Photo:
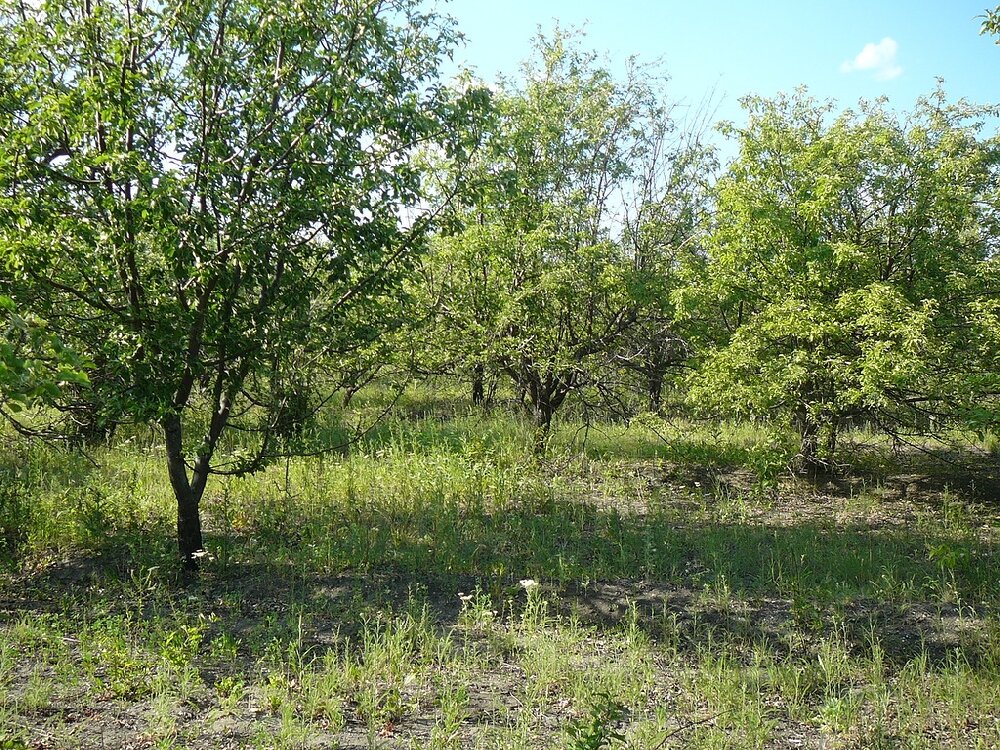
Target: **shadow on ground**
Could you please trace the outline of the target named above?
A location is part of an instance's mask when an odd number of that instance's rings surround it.
[[[437,520],[418,516],[398,519],[399,527],[390,538],[373,540],[365,555],[345,547],[343,528],[322,540],[315,523],[293,543],[279,546],[252,536],[213,538],[213,547],[227,546],[228,558],[207,560],[199,577],[186,580],[172,569],[171,550],[161,542],[111,539],[102,555],[84,557],[5,580],[0,598],[3,619],[48,612],[87,618],[96,610],[145,617],[176,613],[212,617],[213,628],[249,644],[295,636],[319,651],[356,635],[367,618],[424,607],[440,628],[456,625],[463,605],[458,596],[478,591],[506,616],[516,619],[526,597],[519,580],[537,577],[554,616],[575,617],[598,633],[617,629],[633,615],[652,639],[683,652],[696,650],[708,640],[750,652],[756,643],[787,655],[812,649],[822,638],[839,637],[860,653],[878,642],[889,664],[899,667],[921,654],[938,665],[959,657],[975,665],[991,637],[990,623],[997,621],[1000,551],[970,534],[945,535],[901,527],[836,526],[810,522],[779,525],[707,522],[659,514],[627,516],[589,504],[560,504],[541,516],[530,510],[456,518],[459,527],[437,546],[427,537]],[[385,519],[357,518],[353,523],[386,526]]]

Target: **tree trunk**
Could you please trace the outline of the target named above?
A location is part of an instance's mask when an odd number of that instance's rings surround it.
[[[660,411],[662,400],[663,377],[661,373],[660,372],[650,373],[647,379],[647,390],[649,407],[649,411],[655,413]]]
[[[177,518],[178,548],[184,568],[190,571],[198,570],[198,558],[204,551],[204,546],[200,518],[199,499],[194,497],[194,493],[189,491],[186,497],[177,496],[178,520]]]
[[[797,411],[794,418],[795,425],[801,439],[800,448],[797,460],[800,469],[811,474],[819,473],[823,468],[819,453],[819,426],[804,408]]]
[[[526,406],[526,402],[528,394],[528,390],[525,384],[519,380],[515,380],[516,384],[517,396],[516,396],[518,407],[524,409]]]
[[[342,405],[344,409],[349,408],[353,398],[357,392],[357,391],[350,387],[346,387],[344,390],[343,404]]]
[[[183,566],[187,570],[192,572],[198,570],[198,559],[204,549],[199,506],[204,483],[197,483],[194,487],[190,481],[182,450],[182,430],[180,416],[171,415],[163,419],[163,425],[166,441],[168,474],[177,504],[177,534],[178,548]]]
[[[840,419],[834,418],[830,420],[829,431],[826,437],[825,453],[824,457],[832,467],[834,464],[834,459],[836,451],[840,427]]]
[[[477,406],[482,406],[485,402],[485,369],[483,364],[478,364],[473,367],[472,384],[472,401]]]
[[[572,380],[564,381],[557,377],[549,377],[545,383],[536,383],[533,387],[529,387],[529,395],[532,400],[532,409],[533,419],[536,427],[534,451],[536,456],[541,457],[546,453],[551,430],[551,423],[554,415],[564,401],[572,387]]]
[[[544,401],[534,407],[533,416],[535,425],[534,442],[533,450],[536,457],[540,458],[544,456],[547,450],[551,427],[551,423],[554,410],[550,408],[549,403]]]

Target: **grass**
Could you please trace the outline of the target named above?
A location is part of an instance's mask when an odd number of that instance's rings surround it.
[[[291,461],[253,477],[215,482],[203,507],[211,553],[199,581],[184,583],[173,572],[172,503],[156,436],[138,433],[85,457],[8,440],[1,448],[4,555],[9,562],[0,584],[0,748],[141,746],[154,747],[533,748],[656,747],[713,748],[986,748],[1000,745],[1000,561],[997,508],[964,477],[929,471],[912,456],[899,458],[875,440],[854,474],[826,484],[797,479],[781,471],[794,449],[788,436],[758,427],[640,421],[629,426],[560,424],[545,462],[530,456],[531,426],[506,414],[475,412],[458,401],[417,393],[401,400],[388,420],[345,453]],[[377,395],[358,395],[355,420],[384,408]]]

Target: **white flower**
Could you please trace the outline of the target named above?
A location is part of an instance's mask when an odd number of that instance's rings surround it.
[[[520,586],[526,590],[526,591],[530,591],[540,585],[533,579],[520,579]]]
[[[463,604],[470,602],[474,597],[470,594],[466,594],[463,592],[459,592],[458,597]]]

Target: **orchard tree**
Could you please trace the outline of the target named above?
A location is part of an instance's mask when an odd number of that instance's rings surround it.
[[[424,325],[418,326],[417,370],[426,375],[450,373],[464,375],[471,383],[471,399],[475,405],[484,405],[495,388],[499,364],[494,357],[493,343],[504,296],[497,255],[505,238],[494,236],[495,227],[479,224],[471,217],[470,224],[457,234],[444,234],[435,238],[422,266],[416,291],[420,296],[420,308],[428,312]]]
[[[846,418],[862,415],[889,429],[926,427],[956,397],[974,319],[974,303],[981,298],[991,236],[997,236],[990,196],[995,197],[995,151],[979,137],[977,120],[986,110],[962,103],[948,104],[942,91],[922,101],[902,121],[878,102],[833,117],[831,104],[818,104],[801,91],[790,97],[745,100],[750,122],[728,132],[739,140],[740,153],[718,186],[716,227],[701,305],[716,308],[731,332],[705,357],[691,396],[737,414],[762,415],[779,411],[791,417],[801,436],[800,462],[811,470],[827,466]]]
[[[471,395],[474,405],[484,405],[494,393],[497,383],[497,366],[488,356],[491,326],[496,320],[503,292],[494,268],[495,247],[487,237],[481,243],[474,240],[477,233],[490,232],[483,207],[488,195],[496,188],[496,162],[492,151],[500,123],[500,111],[492,99],[479,118],[466,121],[465,141],[481,145],[468,159],[456,159],[439,151],[425,153],[428,171],[433,177],[428,189],[440,196],[453,196],[438,223],[438,229],[409,289],[414,297],[416,314],[410,316],[409,325],[404,326],[404,347],[412,372],[421,376],[450,375],[471,381]],[[467,73],[458,84],[464,87],[480,86]]]
[[[199,504],[211,475],[251,472],[283,451],[275,429],[288,423],[289,398],[327,354],[354,350],[379,335],[377,311],[413,264],[434,209],[421,200],[421,174],[409,156],[430,141],[452,150],[451,123],[466,116],[480,99],[475,91],[455,98],[437,81],[438,66],[455,38],[450,26],[412,0],[272,3],[258,0],[80,0],[0,0],[0,82],[0,260],[5,273],[17,279],[19,309],[38,312],[68,345],[87,354],[102,372],[96,397],[117,416],[163,428],[167,473],[176,499],[179,554],[193,568],[203,547]],[[257,449],[248,454],[218,454],[223,433],[233,426],[257,433]]]
[[[711,213],[711,176],[716,167],[715,150],[702,142],[703,127],[695,126],[678,132],[670,118],[653,123],[649,136],[649,148],[638,173],[635,204],[626,211],[622,243],[631,265],[632,293],[637,319],[627,333],[625,346],[618,356],[621,366],[638,377],[649,412],[661,410],[664,386],[685,369],[692,353],[689,327],[676,310],[676,294],[691,275],[704,265],[706,241]]]
[[[529,401],[536,428],[536,450],[543,451],[554,414],[575,389],[606,386],[603,376],[622,348],[624,333],[636,322],[636,308],[632,301],[632,269],[615,234],[617,218],[639,159],[647,147],[645,126],[661,111],[645,70],[634,65],[625,81],[616,80],[592,54],[580,50],[578,40],[557,30],[551,38],[537,38],[535,59],[525,66],[522,87],[506,82],[495,96],[496,117],[472,174],[464,176],[472,195],[458,217],[459,231],[441,240],[425,273],[443,325],[450,330],[456,356],[473,372],[504,371]]]

